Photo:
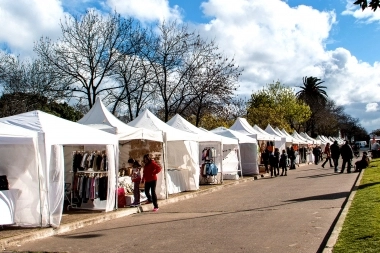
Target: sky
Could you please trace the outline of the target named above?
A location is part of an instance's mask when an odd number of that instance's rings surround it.
[[[33,56],[33,44],[41,37],[46,36],[54,40],[60,36],[60,21],[67,15],[79,15],[90,8],[106,13],[115,10],[123,16],[135,18],[146,24],[153,22],[168,20],[175,20],[186,23],[206,39],[214,39],[224,54],[234,60],[244,71],[240,79],[237,95],[245,97],[262,88],[267,84],[278,81],[297,90],[297,86],[302,86],[302,79],[306,76],[313,76],[322,80],[329,98],[335,101],[337,105],[344,107],[347,114],[358,119],[361,125],[369,132],[380,128],[380,55],[377,48],[380,37],[380,10],[376,12],[369,10],[362,11],[359,7],[353,4],[354,0],[228,0],[47,0],[0,0],[0,49],[22,56]]]

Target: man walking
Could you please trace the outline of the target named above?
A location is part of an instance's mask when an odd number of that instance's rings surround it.
[[[342,168],[340,173],[343,173],[345,168],[346,163],[347,165],[347,173],[351,173],[351,161],[353,158],[353,152],[351,147],[348,142],[347,140],[344,145],[340,148],[340,152],[343,160],[342,164]]]
[[[337,141],[333,141],[335,142],[330,146],[331,158],[333,162],[334,166],[334,172],[338,173],[338,161],[340,154],[340,149]]]

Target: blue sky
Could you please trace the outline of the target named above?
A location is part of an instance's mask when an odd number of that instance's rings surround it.
[[[33,43],[43,35],[55,39],[60,35],[59,21],[66,15],[77,15],[89,8],[97,9],[101,12],[116,10],[123,16],[131,16],[145,23],[176,19],[188,23],[204,37],[215,39],[223,53],[234,58],[237,64],[244,68],[237,94],[241,96],[247,96],[269,83],[277,80],[291,87],[302,85],[303,76],[315,76],[323,80],[330,98],[346,108],[346,113],[360,120],[361,125],[369,131],[380,128],[379,106],[380,100],[380,57],[376,50],[380,36],[379,29],[380,11],[374,13],[369,10],[362,12],[359,7],[353,5],[354,0],[218,0],[65,0],[1,0],[0,5],[0,21],[3,25],[0,31],[0,47],[22,56],[33,56]]]

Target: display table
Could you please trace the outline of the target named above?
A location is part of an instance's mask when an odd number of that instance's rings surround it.
[[[15,200],[10,190],[2,190],[4,191],[0,191],[0,225],[3,225],[14,224],[15,201]]]
[[[169,169],[167,174],[168,178],[168,184],[167,186],[168,194],[173,194],[186,191],[188,190],[187,182],[186,182],[188,179],[188,172],[187,170],[183,170]]]

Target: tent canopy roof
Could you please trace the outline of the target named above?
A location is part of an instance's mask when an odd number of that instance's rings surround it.
[[[195,134],[197,134],[200,142],[205,142],[209,141],[214,142],[222,142],[222,136],[215,134],[211,132],[206,132],[198,128],[189,122],[178,114],[175,115],[175,116],[170,119],[167,123],[168,125],[180,130],[181,130]]]
[[[0,122],[21,127],[40,133],[44,133],[46,138],[48,138],[51,143],[62,144],[114,144],[118,142],[116,136],[96,129],[67,120],[58,117],[38,110],[15,115],[3,118],[0,118]]]
[[[106,108],[102,102],[98,96],[95,103],[88,113],[81,118],[78,123],[91,126],[91,127],[111,133],[116,134],[119,140],[145,139],[161,142],[163,141],[162,132],[158,131],[153,131],[146,129],[133,127],[128,125],[121,121],[117,118]]]
[[[245,118],[238,117],[234,123],[230,128],[232,130],[237,131],[244,134],[257,139],[258,140],[274,140],[274,137],[268,134],[265,134],[258,131],[251,126]]]
[[[219,127],[212,130],[210,131],[217,134],[222,135],[226,137],[237,139],[239,140],[239,143],[257,143],[257,140],[246,135],[241,133],[240,132],[225,128],[226,127]]]
[[[272,139],[269,140],[281,141],[281,137],[277,136],[273,134],[271,134],[265,131],[258,126],[256,125],[254,125],[253,128],[257,131],[263,134],[265,134],[269,136],[271,136]]]
[[[172,141],[187,140],[198,141],[198,136],[195,134],[181,130],[175,128],[169,125],[162,121],[147,109],[146,109],[137,117],[132,121],[128,123],[129,126],[138,127],[144,128],[156,131],[161,131],[165,132],[167,141]]]

